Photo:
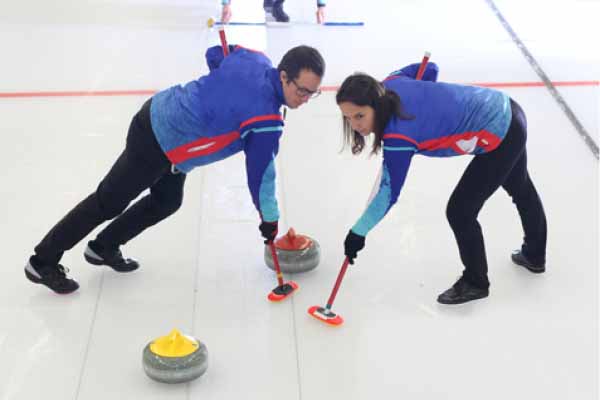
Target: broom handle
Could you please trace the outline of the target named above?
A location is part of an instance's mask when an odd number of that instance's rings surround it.
[[[349,263],[349,259],[346,257],[339,273],[333,289],[328,301],[326,305],[327,310],[331,309],[332,305],[334,301],[340,286]]]
[[[283,279],[282,273],[280,267],[274,243],[272,240],[269,244],[269,245],[271,252],[273,261],[276,271],[279,286],[281,286],[284,284]]]
[[[426,51],[424,55],[421,63],[416,76],[416,80],[421,80],[425,71],[426,67],[427,64],[431,55],[431,53],[427,51]]]
[[[223,53],[225,57],[228,56],[229,52],[229,49],[225,33],[224,26],[220,26],[218,32],[219,30],[219,35],[223,51]]]

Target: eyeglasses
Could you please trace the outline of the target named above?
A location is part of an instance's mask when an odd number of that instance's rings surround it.
[[[322,93],[320,89],[313,91],[299,85],[296,83],[295,79],[291,79],[291,81],[296,87],[296,93],[299,97],[304,98],[315,98],[319,96]]]

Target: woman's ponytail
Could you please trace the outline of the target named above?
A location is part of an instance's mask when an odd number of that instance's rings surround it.
[[[376,99],[374,106],[375,112],[375,136],[372,149],[372,153],[375,154],[380,150],[383,142],[383,132],[392,117],[396,116],[401,119],[409,120],[415,117],[405,112],[400,98],[396,92],[385,88],[383,95]]]

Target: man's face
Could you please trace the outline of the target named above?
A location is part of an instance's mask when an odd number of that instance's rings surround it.
[[[322,79],[313,72],[304,68],[296,79],[290,79],[285,71],[280,71],[280,78],[282,83],[284,96],[286,105],[291,108],[294,109],[307,102],[310,98],[315,96],[320,93],[319,87]]]

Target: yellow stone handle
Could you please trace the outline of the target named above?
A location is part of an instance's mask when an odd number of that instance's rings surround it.
[[[168,335],[160,337],[152,342],[149,349],[155,354],[166,357],[183,357],[191,354],[197,349],[199,345],[196,341],[189,338],[176,329],[173,329]]]

